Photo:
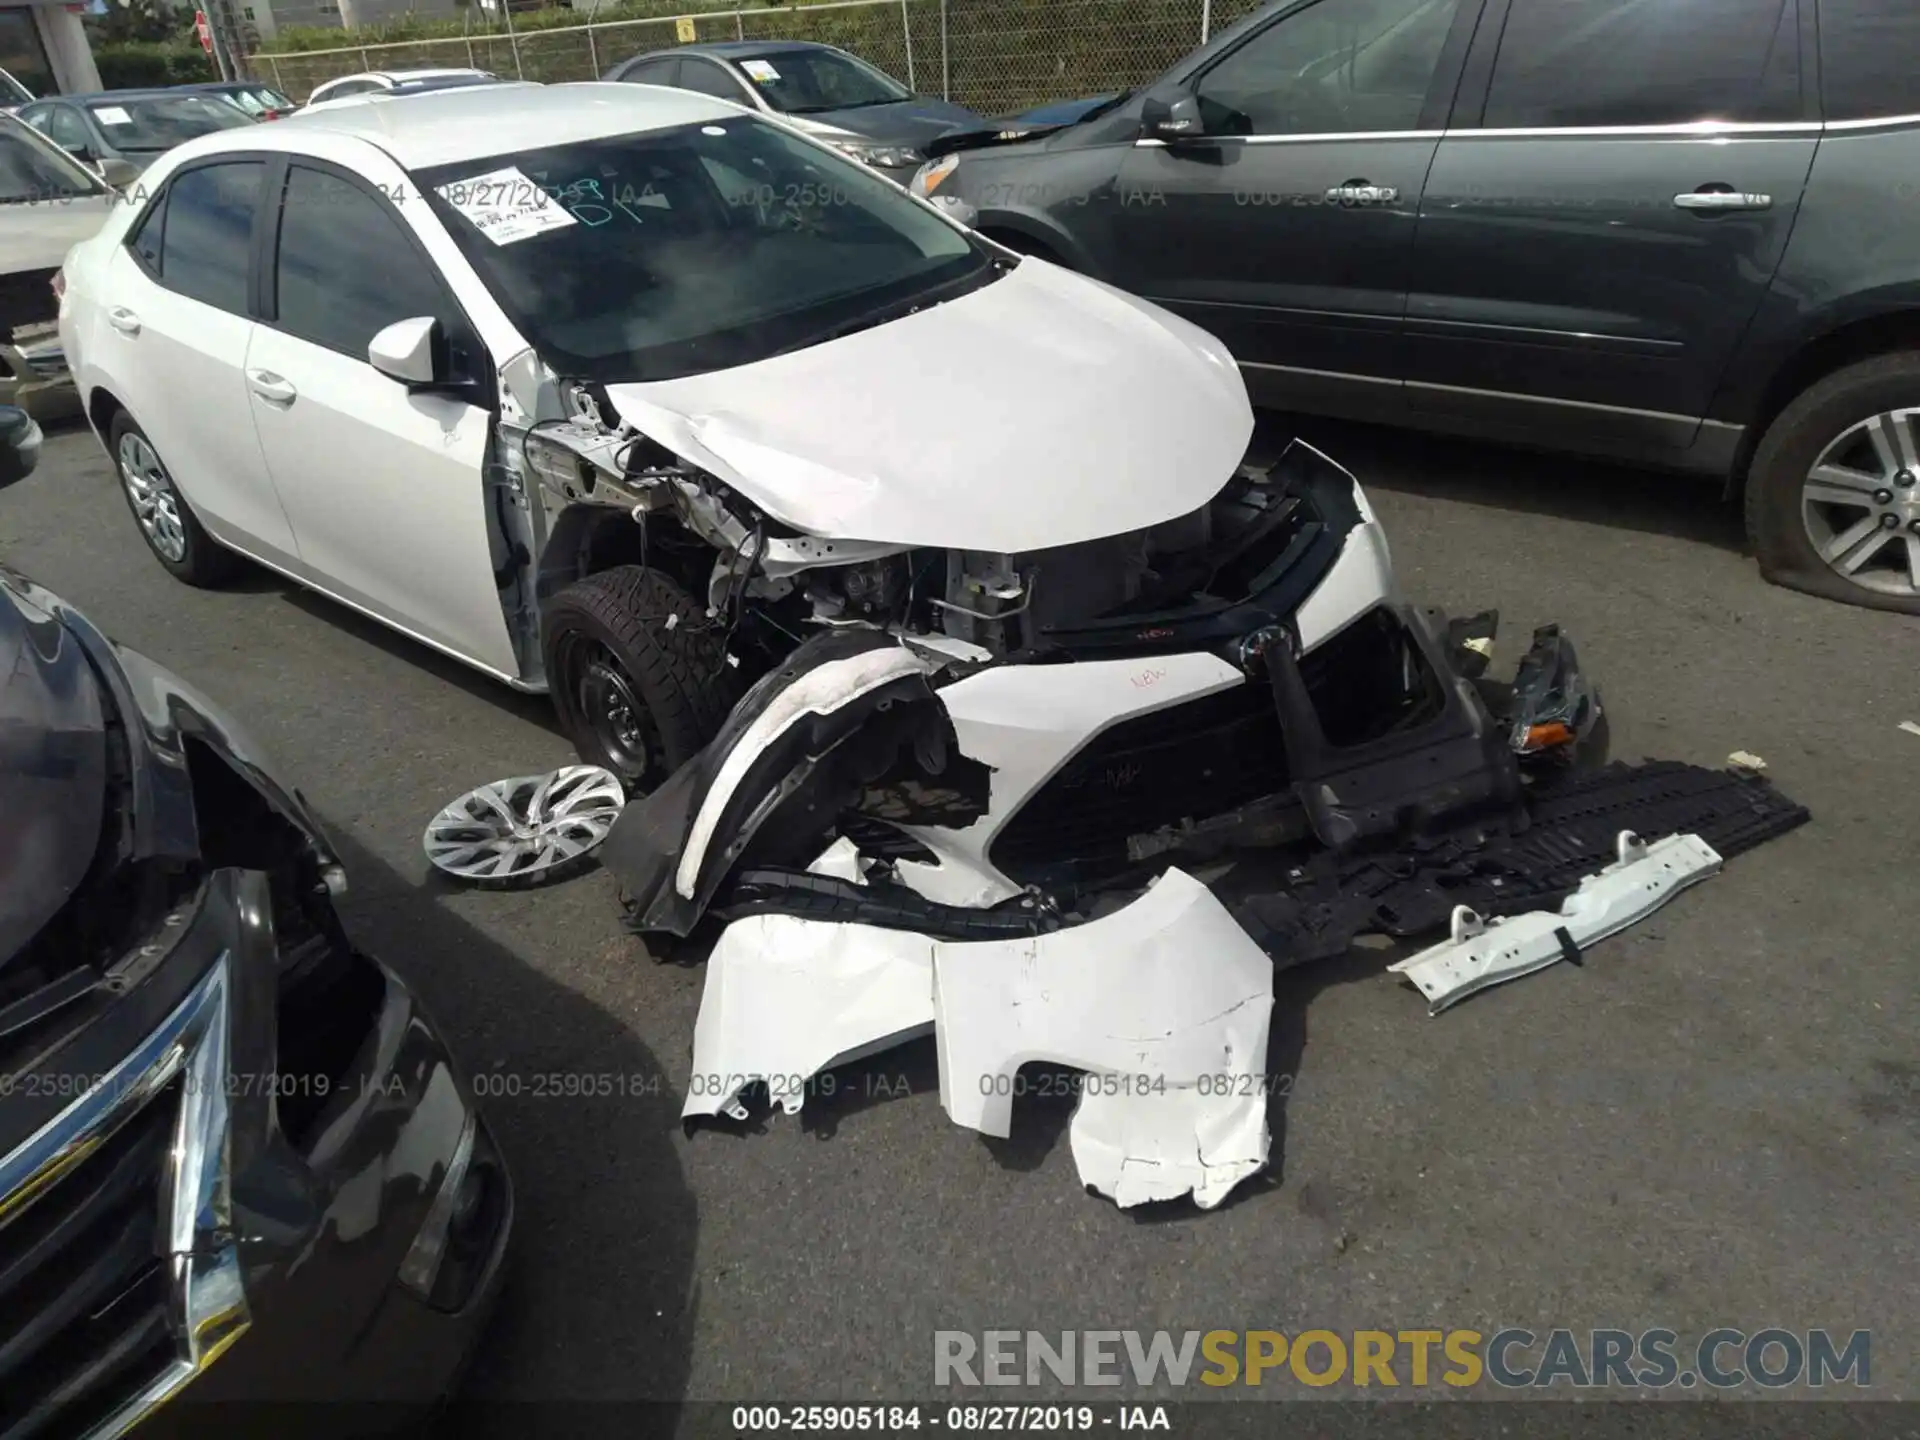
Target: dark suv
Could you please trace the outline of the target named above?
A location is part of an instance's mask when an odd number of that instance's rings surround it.
[[[1230,344],[1259,402],[1697,472],[1743,488],[1751,544],[1769,579],[1851,603],[1920,614],[1920,88],[1920,4],[1912,0],[1276,0],[1220,35],[1141,91],[1112,98],[1073,124],[1020,138],[976,133],[921,169],[913,187],[1002,243],[1112,281],[1193,319]]]

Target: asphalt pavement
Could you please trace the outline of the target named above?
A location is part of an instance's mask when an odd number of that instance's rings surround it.
[[[1871,1329],[1874,1396],[1920,1398],[1915,1201],[1920,1192],[1920,737],[1897,727],[1920,716],[1920,621],[1830,605],[1765,586],[1741,551],[1737,520],[1694,481],[1345,427],[1307,428],[1363,479],[1388,529],[1403,587],[1422,603],[1503,613],[1502,672],[1539,622],[1563,622],[1610,705],[1614,753],[1721,764],[1732,750],[1757,752],[1814,823],[1751,854],[1589,957],[1479,996],[1436,1018],[1368,952],[1280,977],[1269,1070],[1277,1075],[1271,1172],[1213,1214],[1178,1205],[1126,1213],[1080,1189],[1065,1139],[1069,1102],[1021,1098],[1010,1142],[989,1141],[945,1121],[930,1040],[850,1068],[800,1116],[683,1137],[677,1119],[703,971],[656,961],[621,928],[612,883],[597,873],[532,894],[466,892],[430,878],[419,835],[435,810],[481,780],[545,770],[570,759],[541,701],[517,695],[262,572],[216,594],[174,583],[145,552],[101,449],[84,429],[50,435],[38,473],[0,493],[0,555],[233,710],[315,803],[346,852],[349,927],[417,987],[479,1085],[518,1184],[520,1220],[511,1290],[469,1382],[479,1398],[791,1401],[932,1399],[935,1330],[1569,1328]]]

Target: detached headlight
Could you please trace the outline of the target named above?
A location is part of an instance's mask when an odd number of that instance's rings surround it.
[[[923,197],[930,197],[956,169],[960,161],[960,154],[954,153],[923,165],[911,179],[909,186],[910,192]]]
[[[836,146],[846,154],[873,167],[894,169],[923,163],[926,157],[910,146],[875,145],[853,142],[838,142]]]

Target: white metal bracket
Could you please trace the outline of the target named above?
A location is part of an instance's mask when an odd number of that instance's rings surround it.
[[[1454,908],[1449,939],[1389,967],[1412,982],[1428,1000],[1432,1015],[1478,991],[1537,971],[1565,959],[1576,962],[1585,949],[1646,917],[1683,889],[1720,871],[1723,857],[1696,835],[1674,835],[1649,845],[1629,830],[1617,836],[1617,861],[1585,879],[1558,911],[1536,911],[1488,921],[1465,905]]]

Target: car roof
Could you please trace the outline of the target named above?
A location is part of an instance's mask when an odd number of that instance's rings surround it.
[[[62,100],[82,105],[165,98],[176,95],[189,87],[141,87],[78,93],[52,97],[42,97],[42,101],[51,100]]]
[[[807,51],[841,53],[837,47],[818,42],[788,40],[698,42],[651,54],[705,54],[732,59],[752,58]]]
[[[406,169],[418,169],[523,150],[532,147],[658,130],[740,116],[740,107],[693,92],[626,83],[585,82],[551,85],[502,81],[499,85],[439,90],[407,95],[369,96],[350,104],[299,112],[275,125],[251,127],[192,142],[196,155],[223,148],[301,149],[300,138],[318,131],[361,139],[381,148]]]

